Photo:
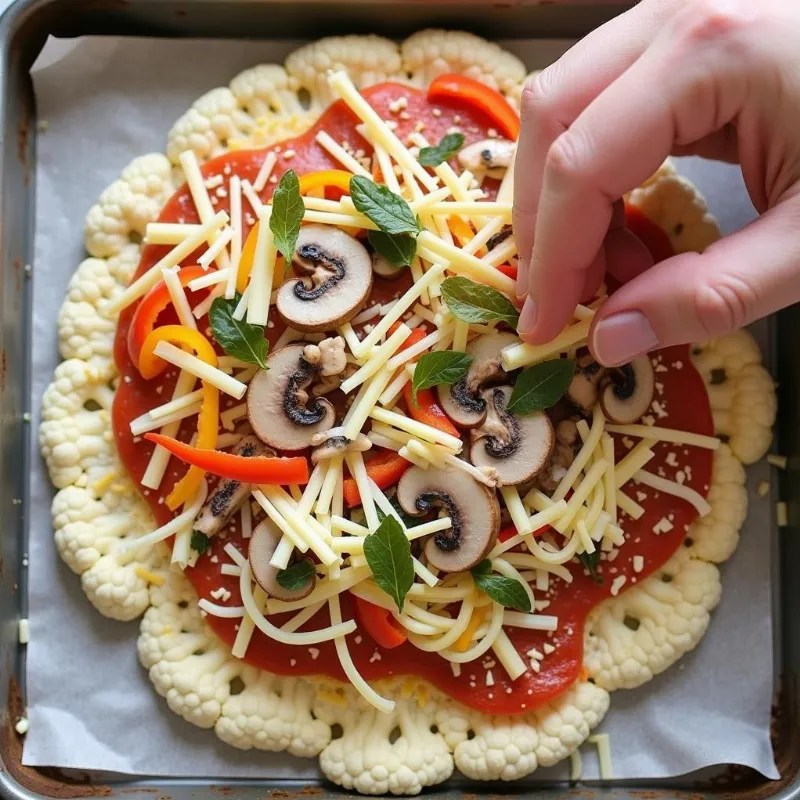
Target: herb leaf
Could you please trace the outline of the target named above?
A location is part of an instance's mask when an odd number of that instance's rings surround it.
[[[600,584],[604,583],[604,578],[598,573],[597,569],[600,562],[600,551],[596,549],[593,553],[584,552],[577,555],[578,559],[587,570],[590,576],[595,583]]]
[[[429,167],[435,167],[453,157],[462,147],[464,143],[464,135],[460,133],[452,133],[444,136],[436,146],[423,147],[420,151],[418,161],[422,166]]]
[[[209,314],[209,320],[215,339],[227,354],[246,362],[256,364],[263,369],[267,369],[266,360],[268,346],[263,327],[234,319],[232,315],[241,297],[238,293],[233,299],[218,297],[213,301]]]
[[[414,570],[410,547],[410,543],[397,520],[391,516],[386,516],[376,531],[368,535],[364,541],[364,553],[376,584],[392,598],[401,612],[405,598],[414,580]]]
[[[412,397],[415,404],[417,404],[417,391],[441,384],[452,384],[465,376],[474,357],[461,352],[446,350],[430,352],[421,356],[417,363],[412,382]]]
[[[442,295],[450,310],[457,319],[470,323],[485,323],[493,321],[503,321],[515,328],[519,317],[518,311],[507,297],[494,288],[477,283],[465,277],[460,276],[447,278],[441,285]]]
[[[190,544],[191,549],[195,550],[200,555],[206,554],[210,547],[210,538],[205,534],[194,530],[191,535]]]
[[[315,572],[315,568],[313,564],[310,560],[305,559],[294,564],[278,572],[276,578],[279,585],[284,588],[291,591],[303,588]]]
[[[269,221],[269,227],[273,234],[277,249],[284,255],[287,265],[291,263],[305,210],[304,204],[300,192],[298,176],[292,168],[285,172],[273,193],[272,200],[272,210]]]
[[[512,578],[491,573],[491,561],[485,559],[471,571],[477,587],[495,601],[504,606],[528,613],[532,610],[529,597],[520,582]]]
[[[519,414],[525,414],[551,407],[556,404],[567,390],[574,374],[575,364],[571,359],[555,359],[536,364],[525,369],[518,377],[507,406],[507,410]]]
[[[416,254],[416,241],[414,237],[408,234],[392,234],[370,230],[368,234],[368,239],[373,248],[393,266],[398,267],[410,265]]]
[[[391,498],[390,502],[397,515],[402,521],[406,528],[412,527],[419,524],[419,520],[414,518],[409,515],[400,507],[395,498]],[[388,515],[380,508],[376,506],[375,508],[379,521],[382,522]]]
[[[354,176],[350,182],[350,196],[357,210],[365,215],[385,233],[390,234],[402,234],[406,233],[416,235],[421,231],[421,227],[411,208],[403,198],[389,190],[386,186],[379,185],[364,176]]]

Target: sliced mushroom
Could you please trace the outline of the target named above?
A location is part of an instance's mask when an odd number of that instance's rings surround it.
[[[653,398],[655,380],[653,367],[649,357],[644,355],[620,367],[609,370],[610,381],[603,391],[600,400],[603,411],[607,419],[618,424],[632,424],[648,411]]]
[[[457,572],[467,570],[477,565],[494,546],[499,531],[500,509],[494,490],[480,483],[463,471],[453,467],[424,469],[413,467],[399,480],[396,497],[402,509],[410,515],[421,515],[438,508],[444,509],[452,521],[452,527],[431,536],[425,541],[424,552],[429,564],[444,572]]]
[[[360,311],[369,296],[372,283],[372,265],[369,253],[361,242],[338,228],[324,225],[310,225],[300,228],[293,265],[301,277],[297,280],[289,280],[279,289],[276,304],[279,314],[289,326],[297,330],[314,332],[331,330],[348,321]]]
[[[260,440],[279,450],[300,450],[308,447],[314,434],[330,429],[334,425],[335,409],[328,400],[318,397],[309,402],[310,398],[306,389],[318,374],[318,367],[310,363],[304,358],[304,344],[291,344],[272,353],[267,360],[268,370],[259,370],[250,382],[247,397],[247,411],[250,424]]]
[[[458,161],[462,168],[475,172],[480,170],[497,169],[505,169],[509,167],[516,147],[515,143],[509,140],[501,138],[490,138],[473,143],[462,149],[458,155]]]
[[[217,534],[228,521],[233,514],[249,496],[251,492],[251,485],[222,477],[197,515],[194,525],[194,529],[209,536]],[[255,436],[249,435],[243,437],[235,447],[232,452],[236,455],[247,457],[257,456],[274,455],[273,451],[266,447]]]
[[[505,225],[500,231],[492,236],[487,240],[486,247],[489,252],[500,244],[507,240],[512,235],[513,230],[511,225]]]
[[[587,354],[578,358],[576,365],[576,371],[567,390],[567,396],[574,406],[585,413],[590,412],[596,403],[606,371],[602,366],[593,359],[591,355]]]
[[[549,494],[555,491],[564,475],[572,464],[580,445],[580,440],[576,423],[573,419],[564,419],[555,426],[556,443],[547,467],[538,477],[538,484],[541,489]]]
[[[470,459],[476,467],[492,467],[497,471],[499,485],[518,485],[535,477],[547,466],[554,444],[555,437],[552,425],[546,413],[539,411],[520,416],[507,412],[506,407],[512,391],[511,386],[501,386],[483,392],[488,406],[487,417],[482,425],[473,432],[473,442],[470,452]]]
[[[480,426],[486,417],[487,405],[482,393],[484,387],[504,381],[507,375],[502,369],[501,352],[504,348],[518,341],[516,335],[509,333],[494,333],[474,339],[468,346],[466,352],[474,358],[466,376],[450,386],[440,385],[437,389],[439,400],[444,410],[456,424],[469,428]]]
[[[271,519],[265,519],[254,529],[250,540],[248,557],[254,579],[269,596],[284,601],[295,601],[307,597],[313,590],[316,580],[316,576],[313,572],[307,581],[301,588],[293,590],[286,589],[278,583],[277,577],[279,570],[269,563],[283,535]],[[309,558],[304,560],[313,563]]]
[[[387,259],[375,250],[371,257],[373,272],[380,277],[391,280],[400,277],[408,268],[404,265],[396,267]]]

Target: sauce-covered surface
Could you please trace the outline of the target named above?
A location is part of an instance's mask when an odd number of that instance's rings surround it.
[[[435,653],[422,652],[409,643],[388,652],[376,646],[364,631],[348,636],[348,645],[358,669],[368,681],[402,675],[424,677],[446,693],[469,707],[498,714],[520,714],[539,706],[569,688],[581,673],[584,620],[591,609],[611,594],[613,585],[624,575],[626,589],[659,570],[677,550],[697,512],[688,502],[633,484],[627,488],[646,511],[638,521],[621,517],[626,541],[612,559],[600,562],[600,584],[574,561],[568,565],[573,577],[571,585],[551,575],[549,592],[536,595],[550,604],[539,612],[559,617],[558,630],[549,633],[506,627],[506,631],[525,660],[530,649],[547,650],[538,673],[530,669],[513,683],[488,656],[462,666],[460,677],[455,677],[448,662]],[[299,174],[339,167],[314,139],[317,130],[324,129],[338,142],[347,141],[354,150],[371,150],[355,129],[358,120],[342,103],[335,103],[305,135],[264,150],[231,152],[207,163],[202,170],[205,177],[236,174],[253,182],[269,149],[278,153],[275,180],[290,166]],[[130,435],[130,421],[170,398],[177,375],[173,369],[150,381],[144,380],[129,358],[126,339],[135,304],[121,313],[114,356],[122,376],[113,407],[113,423],[119,455],[132,477],[139,483],[152,453],[153,445]],[[386,83],[362,92],[383,118],[397,120],[397,135],[404,140],[415,128],[435,143],[454,125],[465,134],[467,143],[487,137],[491,122],[475,109],[429,104],[423,91]],[[687,346],[667,348],[656,356],[657,425],[713,436],[711,413],[703,381],[692,365]],[[331,641],[312,647],[295,647],[274,642],[256,630],[246,654],[246,661],[272,672],[289,675],[324,675],[345,679]],[[224,605],[240,606],[238,579],[221,574],[222,565],[231,561],[222,549],[230,541],[245,553],[248,543],[241,538],[238,513],[222,534],[212,539],[211,551],[185,572],[200,597],[210,598],[210,593],[224,586],[232,594]],[[657,443],[647,470],[672,480],[680,479],[705,497],[711,480],[712,453],[700,448]],[[173,517],[163,500],[185,472],[185,465],[173,459],[158,491],[142,490],[160,525]],[[159,222],[198,222],[190,192],[183,186],[164,207]],[[384,302],[401,293],[410,285],[410,277],[392,281],[376,280],[371,301]],[[232,645],[240,620],[209,616],[206,621],[225,642]],[[168,251],[168,246],[145,246],[137,275],[143,273]],[[272,345],[284,326],[273,309],[266,333]],[[406,115],[399,119],[387,109],[400,96],[407,97]],[[228,210],[228,199],[223,192],[210,191],[215,210]],[[324,609],[301,630],[329,624]],[[189,440],[196,423],[191,418],[182,425],[181,438]],[[617,436],[616,447],[618,461],[632,444]],[[353,616],[348,594],[341,599],[344,619]],[[189,294],[190,303],[195,306],[208,290]],[[267,200],[276,184],[269,181],[260,198]],[[245,235],[255,221],[251,214],[245,214]],[[239,402],[227,397],[222,400],[222,410]],[[159,316],[159,324],[171,322],[169,310]],[[644,567],[636,572],[632,562],[639,555]],[[493,685],[487,685],[486,669],[492,670]],[[206,332],[208,323],[204,318],[197,327]],[[280,626],[283,617],[273,619]]]

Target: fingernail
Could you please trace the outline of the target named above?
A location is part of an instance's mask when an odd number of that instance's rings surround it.
[[[595,356],[605,366],[616,366],[628,362],[635,357],[657,348],[659,344],[657,337],[645,315],[638,311],[628,311],[615,314],[599,322],[594,329],[592,340],[592,349]]]
[[[528,281],[529,259],[520,259],[518,263],[518,268],[516,286],[516,294],[518,299],[524,298],[527,293],[528,287]]]
[[[532,297],[528,296],[525,301],[519,318],[518,327],[519,332],[524,334],[530,332],[535,326],[538,314],[536,304]]]

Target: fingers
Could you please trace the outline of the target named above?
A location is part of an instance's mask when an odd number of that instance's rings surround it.
[[[515,169],[514,228],[520,260],[517,294],[521,297],[526,293],[528,266],[533,245],[537,209],[546,157],[552,143],[565,131],[592,100],[627,69],[638,58],[655,36],[674,3],[670,0],[659,2],[651,0],[610,21],[580,41],[550,67],[535,76],[523,92],[521,112],[522,129],[518,144]]]
[[[790,304],[800,301],[800,242],[796,234],[800,221],[800,197],[782,203],[742,230],[717,242],[702,254],[683,254],[660,263],[640,275],[613,294],[598,313],[590,331],[589,344],[594,357],[606,366],[619,365],[653,349],[720,336]]]
[[[749,83],[738,74],[743,67],[722,58],[714,42],[705,41],[700,48],[690,35],[677,38],[670,29],[659,35],[651,48],[629,69],[587,106],[570,128],[553,143],[547,157],[537,215],[534,247],[527,284],[529,296],[536,299],[535,325],[520,330],[522,338],[535,344],[550,340],[565,326],[578,299],[587,269],[599,251],[608,230],[613,202],[654,173],[675,145],[695,141],[717,131],[734,118],[742,106]],[[683,66],[676,71],[676,60]]]

